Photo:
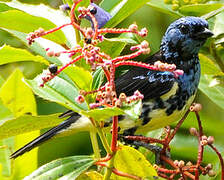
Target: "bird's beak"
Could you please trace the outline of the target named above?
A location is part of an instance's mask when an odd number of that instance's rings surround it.
[[[195,36],[196,38],[201,39],[206,39],[214,35],[209,29],[205,28],[204,31],[200,32],[198,32]]]

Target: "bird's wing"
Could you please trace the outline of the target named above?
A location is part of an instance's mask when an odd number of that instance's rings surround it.
[[[167,71],[163,72],[157,71],[152,71],[145,68],[135,67],[134,67],[126,73],[118,78],[115,82],[116,86],[116,90],[117,94],[124,93],[128,96],[129,96],[133,95],[136,90],[139,90],[144,96],[144,100],[147,100],[153,98],[159,97],[165,94],[171,90],[173,86],[176,81],[176,79],[173,74],[173,73]],[[153,62],[152,63],[152,65],[155,61],[163,59],[161,57],[160,59],[160,54],[159,52],[147,59],[147,63]]]
[[[38,137],[21,148],[17,150],[17,151],[12,154],[11,154],[10,158],[16,158],[21,155],[29,151],[35,147],[36,147],[42,143],[53,137],[53,136],[57,134],[62,130],[66,129],[67,128],[77,121],[81,116],[77,113],[73,112],[73,115],[61,123],[57,126],[54,127],[47,131],[43,134]]]

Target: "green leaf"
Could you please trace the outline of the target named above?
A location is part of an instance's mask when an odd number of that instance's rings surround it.
[[[151,0],[151,1],[147,3],[147,5],[156,10],[169,15],[179,18],[183,16],[182,15],[176,11],[173,11],[170,5],[165,4],[164,1],[165,0]]]
[[[117,25],[126,18],[138,9],[148,2],[150,0],[143,0],[139,1],[133,0],[123,0],[111,9],[109,13],[113,16],[106,24],[105,27],[109,27],[111,28]],[[107,3],[112,2],[109,0],[105,0],[103,1],[108,1]],[[103,2],[105,3],[107,2]]]
[[[9,10],[13,10],[15,8],[12,8],[3,3],[0,3],[0,12],[8,11]]]
[[[224,86],[219,83],[221,82],[218,81],[210,75],[202,75],[201,78],[199,86],[199,89],[210,99],[221,108],[224,109]]]
[[[8,177],[10,176],[12,172],[11,167],[11,162],[9,158],[10,154],[11,154],[10,149],[11,148],[12,148],[14,140],[12,139],[14,138],[7,138],[9,139],[0,140],[0,164],[2,164],[2,175],[4,176],[8,176]]]
[[[27,51],[23,49],[16,48],[5,45],[4,46],[0,48],[0,56],[1,58],[0,65],[16,62],[27,61],[32,61],[47,64],[45,65],[49,65],[49,64],[44,58],[40,56],[36,56]]]
[[[133,175],[143,178],[154,179],[155,175],[156,177],[158,176],[155,169],[153,167],[146,159],[143,154],[140,153],[140,152],[133,148],[128,146],[120,145],[117,152],[115,156],[114,163],[115,168],[120,171]],[[118,180],[125,180],[128,179],[120,176],[117,176],[113,174],[112,177]]]
[[[5,119],[11,118],[13,116],[12,113],[8,108],[4,106],[2,101],[0,98],[0,123],[1,125],[1,121]],[[0,87],[2,87],[2,86],[5,82],[5,81],[0,75]]]
[[[18,69],[16,69],[10,76],[4,84],[0,90],[0,97],[2,100],[4,105],[10,109],[16,117],[20,116],[26,113],[30,113],[34,115],[36,114],[36,105],[34,96],[31,90],[25,84],[22,80],[24,78],[22,72]]]
[[[47,19],[56,25],[59,26],[70,22],[70,18],[67,16],[60,10],[53,9],[48,6],[44,5],[45,4],[35,5],[25,4],[18,1],[12,1],[7,3],[5,3],[9,6],[18,9],[27,13],[34,16],[41,17]],[[76,44],[76,37],[74,29],[72,26],[66,26],[68,27],[64,28],[61,29],[64,34],[66,37],[66,39],[69,43],[69,45],[73,45]]]
[[[0,139],[2,139],[17,135],[33,131],[42,129],[47,128],[58,125],[63,119],[58,118],[59,114],[54,114],[50,115],[44,115],[38,116],[24,115],[17,118],[13,118],[13,117],[0,121]]]
[[[104,41],[98,44],[98,47],[100,47],[101,51],[109,55],[113,58],[114,58],[120,55],[120,54],[126,45],[126,42],[121,41],[117,38],[107,39],[105,37]]]
[[[210,12],[218,9],[222,7],[224,5],[222,4],[217,4],[213,3],[215,4],[202,4],[188,5],[182,6],[178,9],[180,13],[184,14],[182,15],[191,16],[201,16],[206,14]]]
[[[71,79],[64,73],[59,73],[61,74],[57,76],[47,83],[42,87],[38,86],[42,83],[41,75],[37,76],[34,80],[25,80],[27,84],[31,87],[35,94],[47,100],[58,103],[74,111],[78,112],[82,110],[87,110],[88,108],[86,102],[80,104],[75,101],[75,99],[79,94],[79,90],[75,85]]]
[[[43,38],[39,38],[38,41],[34,42],[30,47],[28,44],[26,38],[27,34],[22,32],[11,30],[3,28],[2,29],[8,32],[14,36],[15,37],[22,41],[25,46],[29,49],[36,54],[37,54],[43,57],[47,60],[52,63],[55,63],[57,65],[62,65],[63,63],[63,61],[59,62],[61,61],[57,58],[55,57],[50,57],[46,55],[46,51],[44,47],[45,47],[44,43],[46,42]],[[55,49],[54,46],[50,46],[51,49]],[[49,48],[49,43],[47,45]]]
[[[67,157],[55,160],[49,163],[42,166],[30,175],[24,178],[24,180],[30,180],[53,179],[75,179],[81,174],[94,164],[95,160],[90,156],[69,156],[71,157]]]
[[[119,108],[115,107],[110,107],[112,108],[105,107],[107,108],[92,109],[94,110],[84,111],[83,111],[80,113],[88,117],[92,117],[94,120],[101,121],[108,119],[114,116],[120,115],[125,113],[124,111]]]
[[[87,172],[81,175],[76,179],[78,180],[103,180],[103,176],[97,172],[95,171],[89,171],[91,172]]]
[[[76,66],[71,66],[73,67],[69,67],[64,70],[65,73],[71,78],[78,88],[86,91],[90,91],[91,90],[91,86],[92,78],[91,73],[80,67]]]
[[[219,73],[219,75],[223,74],[224,75],[214,62],[208,57],[203,54],[200,53],[199,56],[201,66],[202,74],[214,75],[218,75]]]
[[[215,38],[219,37],[219,36],[224,34],[224,24],[223,20],[224,16],[224,12],[221,13],[214,17],[213,25],[212,32],[214,33],[214,37],[217,37]]]
[[[136,101],[128,105],[125,105],[121,108],[125,113],[126,114],[131,118],[135,120],[136,119],[138,119],[142,111],[142,101],[140,100],[138,101]]]
[[[49,30],[55,27],[55,25],[51,22],[48,20],[44,18],[32,16],[26,13],[16,10],[9,10],[11,11],[7,11],[0,13],[0,19],[1,19],[0,23],[0,27],[10,29],[27,33],[32,32],[40,28],[41,27],[45,29],[45,30]],[[43,37],[46,38],[56,42],[60,44],[64,44],[66,40],[64,34],[60,31],[58,31],[45,36]]]
[[[110,1],[106,0],[102,0],[100,4],[100,7],[104,9],[105,11],[109,12],[110,11],[117,6],[117,4],[121,2],[123,0],[116,0]]]
[[[97,69],[94,73],[93,75],[92,88],[90,89],[95,90],[99,89],[103,82],[104,78],[104,72],[100,66],[98,69],[97,67]]]

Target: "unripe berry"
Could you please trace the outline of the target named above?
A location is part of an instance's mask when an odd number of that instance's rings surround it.
[[[52,51],[47,51],[46,55],[50,57],[54,56],[55,53]]]
[[[76,103],[77,102],[80,104],[84,102],[85,100],[83,96],[82,95],[78,95],[80,96],[76,97],[75,101],[76,99]]]
[[[132,24],[129,26],[129,30],[133,32],[137,31],[138,27],[136,24]]]
[[[207,139],[208,144],[213,144],[214,142],[214,137],[213,136],[209,136]]]
[[[144,40],[141,44],[141,47],[144,48],[148,48],[149,44],[148,42]]]
[[[180,161],[176,160],[173,162],[175,166],[178,166],[179,162]]]
[[[180,168],[184,167],[185,163],[183,160],[180,160],[178,164],[179,169]]]
[[[213,168],[212,164],[209,163],[205,168],[208,170],[211,170]]]
[[[121,93],[119,96],[119,98],[121,102],[126,102],[127,95],[126,97],[125,93]]]
[[[187,162],[186,166],[192,166],[193,165],[192,162],[188,161],[190,162]]]
[[[217,174],[216,173],[214,170],[209,170],[208,175],[208,176],[213,177]]]

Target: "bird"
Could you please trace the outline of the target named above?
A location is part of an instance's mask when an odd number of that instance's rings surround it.
[[[144,95],[144,99],[142,101],[142,106],[141,113],[138,120],[133,120],[125,116],[119,116],[119,125],[120,129],[119,133],[128,135],[139,134],[166,126],[173,122],[181,119],[189,108],[195,98],[200,78],[200,64],[198,54],[200,49],[209,37],[210,37],[214,34],[208,29],[208,23],[204,18],[190,16],[180,18],[169,25],[162,39],[159,51],[153,55],[145,59],[145,63],[152,64],[158,60],[165,63],[171,64],[175,64],[177,68],[184,71],[184,74],[177,77],[175,77],[173,73],[166,71],[154,71],[140,67],[134,67],[116,79],[115,82],[116,91],[117,95],[124,93],[128,96],[131,96],[137,90]],[[69,110],[59,116],[60,118],[69,117],[57,126],[49,130],[13,153],[10,157],[14,159],[37,146],[54,137],[60,136],[63,134],[75,133],[81,129],[89,130],[93,127],[88,118],[75,112]],[[108,120],[105,124],[105,128],[110,128],[112,122]]]

